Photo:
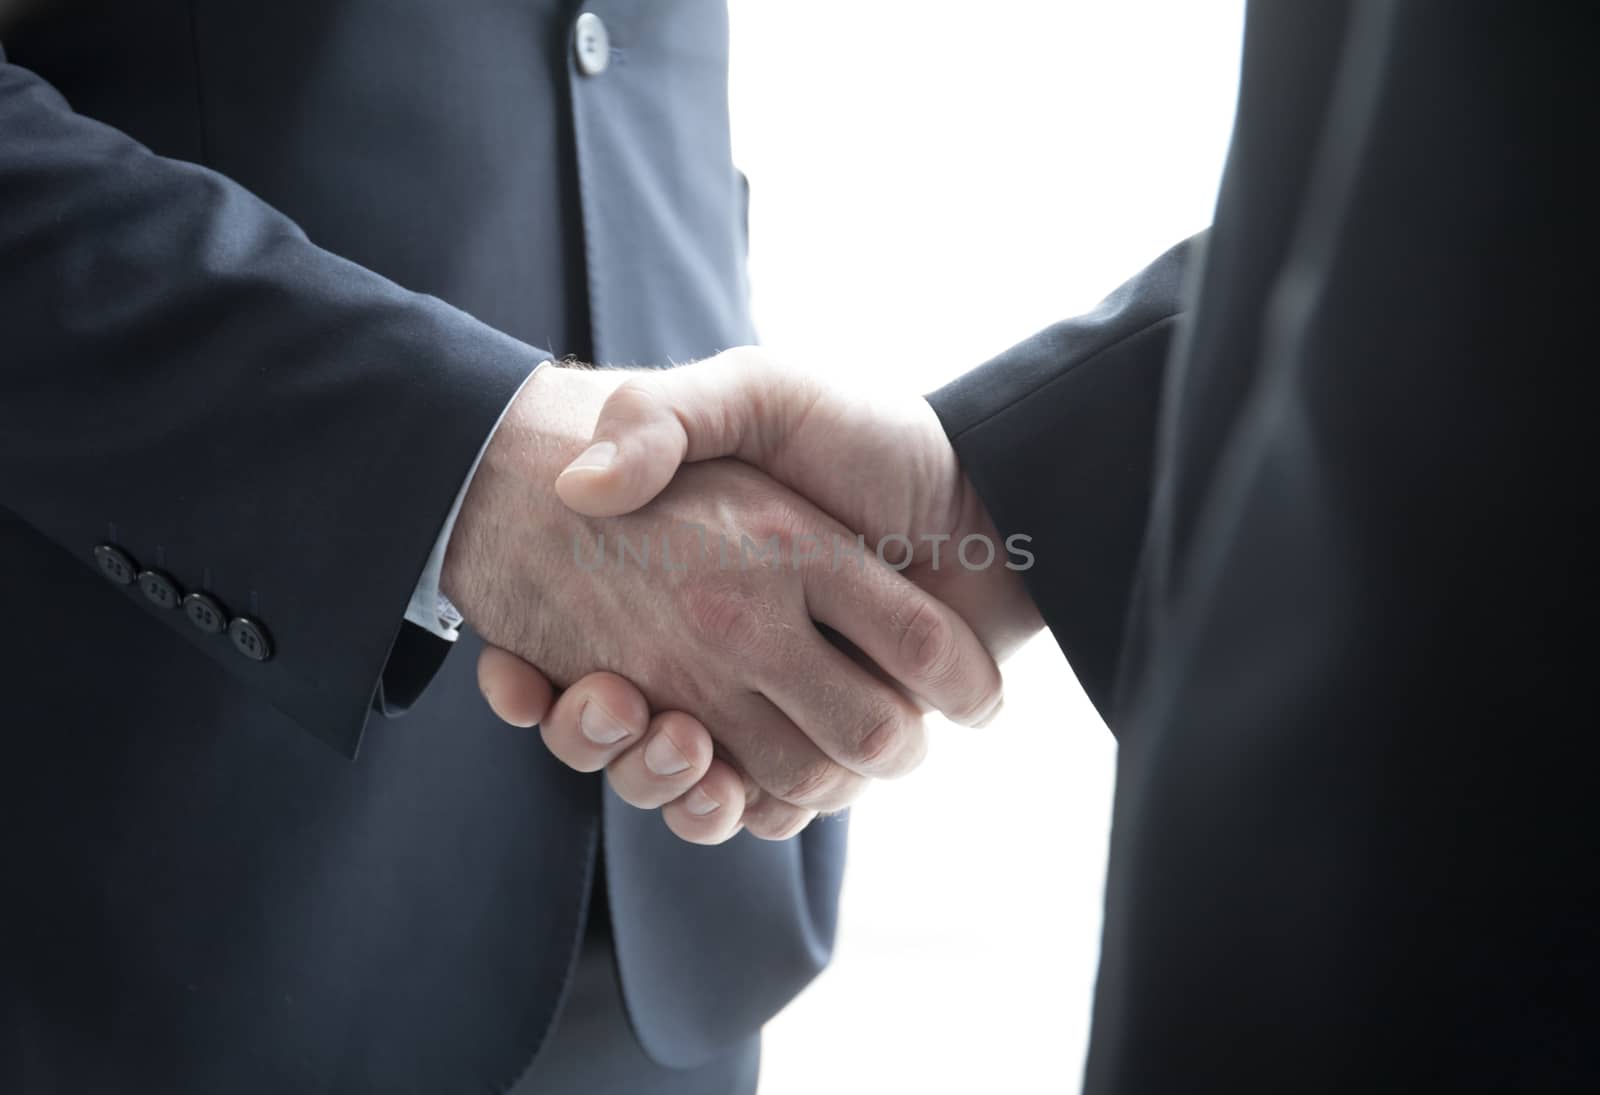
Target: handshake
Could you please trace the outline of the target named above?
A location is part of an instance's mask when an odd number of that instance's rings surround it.
[[[965,476],[932,408],[918,397],[887,405],[859,401],[752,348],[740,348],[677,370],[633,372],[546,366],[532,376],[490,442],[465,500],[445,560],[441,588],[488,644],[479,663],[479,685],[496,714],[515,725],[541,724],[545,742],[559,760],[580,772],[604,769],[616,794],[637,807],[662,810],[666,824],[685,841],[719,844],[743,829],[766,839],[791,837],[817,814],[847,807],[871,779],[902,776],[925,755],[924,711],[937,710],[959,724],[982,725],[998,714],[1003,696],[997,663],[1043,625],[1020,577],[1033,560],[1026,535],[1002,539]]]

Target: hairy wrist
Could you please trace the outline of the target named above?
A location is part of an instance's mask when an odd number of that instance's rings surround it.
[[[507,562],[504,547],[517,536],[519,523],[560,521],[571,517],[554,492],[554,482],[561,469],[587,446],[605,398],[629,374],[552,362],[540,368],[521,389],[489,442],[466,496],[442,564],[440,590],[481,634],[500,630],[490,626],[496,605],[506,599],[500,592]]]

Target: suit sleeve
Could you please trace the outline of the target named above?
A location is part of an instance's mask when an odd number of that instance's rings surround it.
[[[523,379],[547,356],[432,298],[416,294],[312,245],[295,225],[232,182],[204,168],[158,157],[125,135],[74,113],[53,89],[0,54],[0,504],[91,568],[96,547],[111,542],[143,568],[159,569],[184,592],[205,591],[231,615],[254,618],[268,635],[273,656],[261,662],[142,596],[137,585],[104,589],[147,605],[153,627],[171,627],[230,675],[336,748],[353,756],[371,707],[398,709],[415,697],[440,661],[441,641],[410,635],[396,648],[406,607],[447,514],[482,445]]]
[[[1171,248],[1088,314],[1050,327],[928,397],[1002,536],[1027,535],[1035,563],[1022,575],[1040,612],[1095,706],[1108,717],[1137,561],[1151,497],[1156,427],[1164,368],[1182,310],[1182,287],[1203,235]]]

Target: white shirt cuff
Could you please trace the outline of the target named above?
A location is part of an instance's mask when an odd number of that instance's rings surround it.
[[[459,628],[463,621],[461,614],[439,588],[445,556],[460,510],[489,443],[504,417],[503,412],[480,449],[447,515],[433,549],[429,556],[405,613],[405,619],[442,639],[453,642],[459,638]],[[529,373],[523,385],[548,363],[543,361]],[[506,411],[522,389],[520,385],[507,406]]]

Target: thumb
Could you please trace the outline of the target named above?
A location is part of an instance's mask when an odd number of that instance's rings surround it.
[[[655,389],[654,378],[636,378],[618,387],[603,404],[589,447],[560,473],[556,481],[557,494],[568,507],[589,516],[606,517],[630,512],[646,504],[670,482],[687,450],[687,433],[671,407]]]
[[[562,471],[555,482],[558,495],[568,507],[587,516],[604,517],[628,513],[646,504],[666,487],[684,462],[740,454],[756,409],[756,374],[761,371],[732,351],[700,363],[636,376],[616,388],[601,407],[589,448]]]

